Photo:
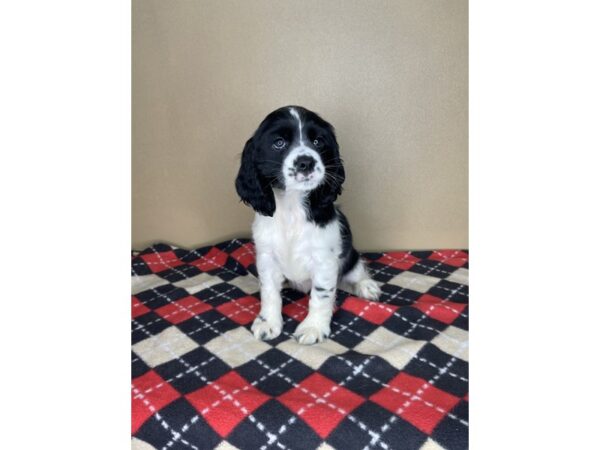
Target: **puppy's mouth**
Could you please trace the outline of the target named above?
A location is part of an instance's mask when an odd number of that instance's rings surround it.
[[[291,170],[288,174],[288,176],[285,184],[287,189],[297,189],[305,191],[309,191],[315,188],[319,185],[323,178],[319,176],[318,172],[314,171],[307,174],[298,172]]]
[[[314,171],[313,173],[308,174],[296,173],[294,176],[295,181],[303,183],[310,183],[315,177]]]

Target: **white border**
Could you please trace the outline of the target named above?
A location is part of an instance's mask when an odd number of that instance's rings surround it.
[[[594,432],[597,421],[598,387],[596,364],[600,294],[596,285],[600,277],[598,164],[600,125],[600,78],[598,50],[600,39],[597,2],[512,1],[504,2],[470,2],[470,197],[471,293],[470,338],[471,360],[470,413],[471,449],[571,449],[598,446]]]
[[[3,69],[0,73],[2,174],[1,268],[2,280],[2,401],[3,447],[46,448],[58,443],[61,448],[129,448],[129,304],[123,300],[129,288],[130,172],[130,3],[122,2],[39,1],[4,5],[0,21]],[[471,212],[472,297],[471,344],[471,448],[588,448],[595,443],[598,392],[595,367],[598,337],[598,178],[599,124],[598,9],[596,1],[471,2],[470,22]],[[106,323],[114,324],[114,332],[106,334]]]
[[[2,448],[114,449],[130,447],[130,370],[129,329],[130,167],[130,3],[121,1],[93,2],[69,1],[4,2],[0,19],[0,40],[2,60],[0,86],[2,173],[0,179],[2,196],[1,251],[2,379]]]

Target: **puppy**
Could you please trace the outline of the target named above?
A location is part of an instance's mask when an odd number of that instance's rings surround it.
[[[349,223],[344,215],[333,203],[341,192],[345,175],[333,126],[313,112],[298,106],[287,106],[274,111],[265,118],[245,145],[236,182],[236,189],[242,201],[253,208],[256,213],[252,228],[256,251],[256,263],[260,281],[261,309],[251,328],[257,339],[268,340],[276,338],[283,331],[281,290],[286,278],[293,288],[310,294],[308,315],[296,328],[294,336],[301,345],[321,342],[329,336],[337,286],[341,285],[358,296],[372,300],[378,299],[380,292],[378,284],[370,278],[365,266],[353,246]]]

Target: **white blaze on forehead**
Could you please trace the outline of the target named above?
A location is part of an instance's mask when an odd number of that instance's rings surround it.
[[[300,140],[300,145],[304,145],[303,135],[302,130],[302,122],[300,116],[298,112],[295,108],[291,107],[289,109],[290,113],[295,119],[298,123],[299,134]]]

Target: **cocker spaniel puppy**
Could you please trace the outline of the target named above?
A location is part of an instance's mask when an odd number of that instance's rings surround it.
[[[300,344],[312,344],[321,342],[329,336],[337,286],[341,285],[360,297],[375,300],[379,297],[380,291],[378,284],[370,278],[363,262],[353,247],[350,226],[345,216],[333,203],[341,192],[345,174],[333,127],[315,113],[298,106],[287,106],[273,111],[262,122],[243,150],[239,172],[236,181],[236,189],[243,202],[252,207],[256,212],[252,230],[256,248],[257,268],[260,281],[261,309],[251,328],[255,337],[264,340],[276,338],[282,331],[282,307],[281,290],[286,278],[293,288],[310,294],[308,315],[296,328],[294,335]]]

